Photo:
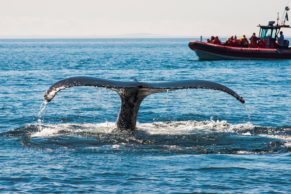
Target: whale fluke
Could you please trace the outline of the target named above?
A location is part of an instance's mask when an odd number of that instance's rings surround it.
[[[116,81],[97,78],[89,77],[71,77],[57,82],[50,87],[45,94],[44,97],[47,102],[51,101],[55,96],[58,92],[64,89],[77,86],[85,86],[102,87],[110,89],[117,92],[121,99],[121,107],[119,115],[117,121],[117,128],[121,130],[135,130],[136,124],[137,114],[141,103],[145,97],[151,94],[163,92],[172,91],[180,89],[209,89],[222,91],[234,97],[242,103],[245,103],[244,99],[235,92],[229,88],[223,85],[214,82],[199,80],[171,81],[173,82],[140,82],[136,81],[132,82]]]

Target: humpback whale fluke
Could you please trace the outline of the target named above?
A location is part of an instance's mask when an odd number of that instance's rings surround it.
[[[209,81],[197,80],[174,81],[170,82],[151,82],[153,83],[145,82],[132,82],[116,81],[97,78],[89,77],[71,77],[57,82],[50,87],[45,94],[44,97],[47,102],[51,101],[55,96],[58,92],[64,89],[77,86],[85,86],[102,87],[110,89],[118,93],[121,99],[121,107],[119,115],[117,121],[117,128],[121,130],[135,130],[136,124],[137,114],[141,103],[145,97],[151,94],[162,92],[172,91],[180,89],[206,89],[219,90],[229,94],[235,98],[242,103],[245,103],[244,99],[235,92],[229,88],[223,85]]]

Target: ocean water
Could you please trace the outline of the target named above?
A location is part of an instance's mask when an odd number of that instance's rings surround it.
[[[219,193],[291,193],[291,60],[269,61],[199,61],[195,53],[188,48],[188,39],[51,39],[49,40],[0,40],[0,192],[9,193],[25,192],[30,193],[78,193]],[[71,88],[61,91],[49,104],[44,104],[43,94],[54,82],[73,76],[87,76],[124,81],[168,81],[197,79],[218,82],[231,88],[247,100],[244,105],[225,93],[212,90],[182,90],[151,95],[144,100],[139,111],[137,129],[134,133],[119,132],[114,129],[121,101],[115,92],[104,88],[82,87]]]

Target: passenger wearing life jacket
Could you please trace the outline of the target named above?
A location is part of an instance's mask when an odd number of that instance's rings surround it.
[[[216,44],[221,45],[221,41],[219,40],[218,36],[216,36],[213,42],[213,44]]]
[[[210,43],[214,44],[215,37],[213,36],[211,36]]]
[[[256,32],[255,34],[254,32],[250,39],[250,43],[249,47],[254,48],[258,47],[258,40],[260,39],[256,36]]]
[[[240,45],[240,40],[238,40],[236,35],[235,35],[233,40],[232,41],[232,46],[237,47],[241,46]]]
[[[257,44],[259,48],[266,48],[267,44],[266,46],[266,40],[262,39],[261,38],[258,42],[258,44]]]
[[[226,46],[233,46],[233,44],[232,43],[234,38],[233,37],[232,35],[229,39],[228,37],[228,39],[225,43]]]
[[[244,34],[242,39],[241,37],[240,43],[241,47],[248,47],[249,46],[249,42],[245,35]]]

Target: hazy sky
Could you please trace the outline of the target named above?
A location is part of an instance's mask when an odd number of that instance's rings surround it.
[[[59,37],[70,37],[74,36],[81,37],[108,36],[135,34],[151,34],[177,36],[190,36],[211,35],[250,34],[254,31],[258,31],[257,24],[266,24],[268,20],[276,20],[278,10],[282,14],[284,7],[288,4],[289,0],[0,0],[0,37],[46,36]],[[285,30],[285,35],[291,35],[291,30]]]

